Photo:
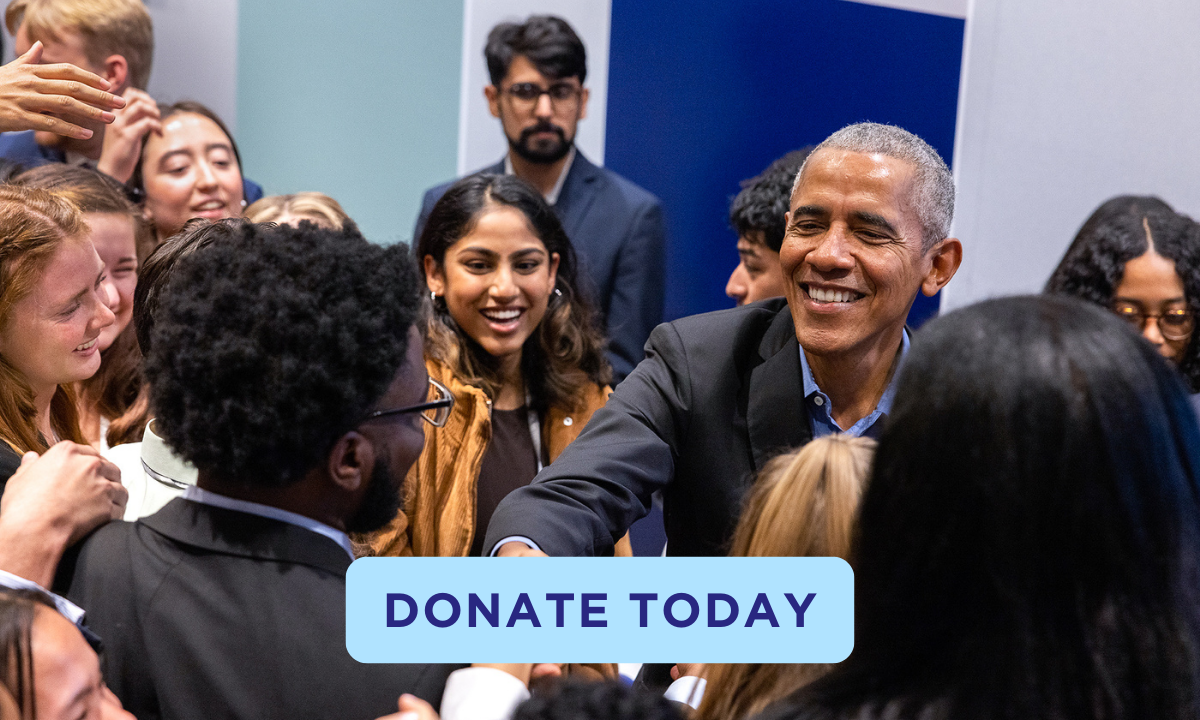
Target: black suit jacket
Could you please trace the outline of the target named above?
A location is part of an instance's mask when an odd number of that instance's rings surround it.
[[[614,369],[614,382],[620,382],[643,357],[642,349],[651,330],[662,321],[664,304],[666,235],[661,205],[658,198],[612,171],[596,166],[578,150],[555,206],[555,210],[580,259],[580,279],[589,283],[583,290],[590,291],[601,313],[609,341],[608,358]],[[418,240],[433,207],[452,183],[446,183],[426,191],[413,239]],[[502,162],[483,169],[481,173],[504,174]]]
[[[739,308],[685,318],[656,328],[646,346],[646,357],[589,422],[577,439],[527,487],[514,491],[502,501],[491,520],[484,545],[490,550],[502,538],[518,534],[532,539],[549,555],[611,555],[614,540],[621,537],[633,522],[648,512],[653,491],[662,489],[669,555],[724,555],[746,491],[767,460],[812,438],[803,395],[798,343],[787,303],[780,297]]]
[[[66,590],[67,596],[86,610],[85,623],[104,639],[104,678],[129,711],[141,719],[283,718],[373,718],[394,712],[400,693],[411,692],[438,707],[447,674],[458,666],[360,664],[349,656],[345,644],[345,574],[351,561],[346,551],[330,539],[294,525],[176,498],[155,514],[134,523],[112,523],[100,529],[84,542]]]

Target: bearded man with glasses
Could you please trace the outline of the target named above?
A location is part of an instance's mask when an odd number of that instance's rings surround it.
[[[484,88],[491,114],[499,118],[510,149],[501,161],[479,172],[493,174],[514,174],[532,184],[554,208],[581,261],[585,287],[600,310],[610,343],[607,355],[613,370],[614,386],[642,359],[644,342],[663,316],[666,236],[661,206],[658,198],[624,178],[589,161],[575,146],[577,123],[587,116],[586,55],[582,41],[566,21],[552,16],[532,16],[523,23],[501,23],[489,33],[485,54],[492,84]],[[426,191],[414,236],[419,238],[432,209],[451,183],[446,183]]]

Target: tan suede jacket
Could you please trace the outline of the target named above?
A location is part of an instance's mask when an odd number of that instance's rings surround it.
[[[365,538],[365,544],[356,544],[360,554],[383,556],[466,556],[472,547],[475,525],[477,477],[491,434],[490,402],[482,390],[464,383],[454,376],[448,367],[435,359],[426,359],[428,374],[446,386],[455,397],[455,405],[444,427],[427,426],[424,449],[406,477],[404,509],[388,527]],[[592,385],[586,392],[582,411],[568,412],[552,407],[543,422],[542,439],[552,462],[579,433],[594,412],[604,405],[612,389]],[[616,544],[617,556],[632,555],[628,535]]]

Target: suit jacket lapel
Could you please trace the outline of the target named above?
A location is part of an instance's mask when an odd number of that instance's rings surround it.
[[[764,361],[750,372],[747,424],[756,471],[761,471],[765,463],[777,454],[811,441],[811,430],[804,404],[798,344],[790,311],[785,304],[767,330],[760,345],[759,352]]]
[[[344,576],[352,560],[343,548],[329,538],[289,523],[242,512],[214,507],[178,498],[171,501],[158,512],[140,521],[153,530],[178,542],[211,552],[264,560],[288,562],[306,565]]]
[[[577,149],[576,154],[555,206],[555,210],[569,238],[575,241],[585,215],[597,196],[593,189],[601,175],[599,169],[593,164]]]

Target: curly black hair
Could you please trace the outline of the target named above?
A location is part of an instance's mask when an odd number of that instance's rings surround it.
[[[1125,195],[1112,198],[1099,206],[1085,222],[1047,283],[1045,293],[1074,296],[1110,309],[1116,290],[1122,280],[1126,263],[1146,253],[1149,247],[1148,230],[1158,254],[1173,261],[1184,286],[1188,306],[1194,315],[1200,315],[1200,226],[1190,218],[1176,212],[1158,197]],[[1200,391],[1200,333],[1194,333],[1178,366],[1194,393]]]
[[[570,680],[553,683],[547,692],[534,695],[515,709],[513,720],[683,720],[684,715],[679,706],[656,693],[625,686],[616,681],[598,682]]]
[[[790,199],[795,177],[814,147],[810,145],[789,153],[773,161],[762,173],[741,183],[741,190],[732,200],[729,213],[729,223],[741,238],[753,232],[762,232],[765,245],[775,252],[779,252],[785,232],[785,216],[790,207]]]
[[[320,462],[340,436],[353,428],[385,393],[405,359],[409,331],[420,317],[419,281],[406,246],[381,247],[367,242],[352,223],[338,231],[302,222],[301,227],[258,225],[241,220],[225,220],[226,236],[180,259],[160,297],[145,368],[163,437],[174,450],[202,471],[226,482],[280,488],[296,482]]]

